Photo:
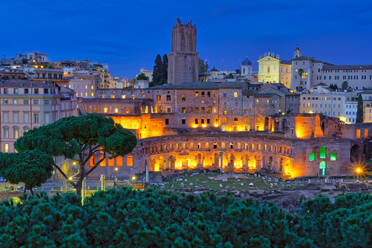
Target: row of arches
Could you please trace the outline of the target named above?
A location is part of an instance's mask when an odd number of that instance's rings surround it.
[[[263,168],[267,169],[287,175],[290,172],[292,163],[292,158],[279,155],[267,155],[257,152],[249,152],[245,151],[239,152],[210,152],[206,151],[204,152],[194,151],[196,152],[182,153],[172,153],[154,154],[150,156],[149,162],[151,171],[169,171],[198,169],[203,169],[220,170],[222,165],[224,172],[254,172]]]
[[[171,143],[166,142],[156,144],[152,143],[144,149],[146,154],[157,154],[167,152],[195,151],[223,151],[228,150],[241,151],[243,150],[253,152],[260,152],[273,153],[285,155],[290,156],[292,155],[292,148],[290,145],[282,144],[278,141],[272,142],[264,142],[260,141],[250,142],[243,142],[221,141],[209,141],[191,142],[186,140],[177,142],[172,141]]]

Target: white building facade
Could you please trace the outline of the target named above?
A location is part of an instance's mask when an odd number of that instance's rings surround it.
[[[328,93],[321,93],[305,94],[301,94],[300,101],[300,113],[320,113],[331,117],[335,117],[348,124],[355,123],[356,119],[357,105],[357,97],[356,93],[338,92],[332,92]]]

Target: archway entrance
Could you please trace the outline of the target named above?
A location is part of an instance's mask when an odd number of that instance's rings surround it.
[[[319,172],[321,176],[326,176],[327,170],[327,166],[325,161],[321,161],[319,165]]]

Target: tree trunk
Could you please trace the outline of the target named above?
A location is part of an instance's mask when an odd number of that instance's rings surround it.
[[[79,177],[79,179],[76,183],[76,188],[75,186],[76,192],[76,194],[79,196],[81,196],[82,186],[82,181]]]
[[[32,195],[34,195],[34,193],[31,187],[30,189],[29,189]]]

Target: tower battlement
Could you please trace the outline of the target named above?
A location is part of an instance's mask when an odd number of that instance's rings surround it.
[[[196,50],[196,25],[190,21],[186,24],[182,24],[179,17],[175,26],[173,26],[172,37],[172,45],[171,52],[168,57],[168,83],[175,84],[181,84],[187,82],[194,82],[198,81],[199,67],[199,61],[198,54]]]

